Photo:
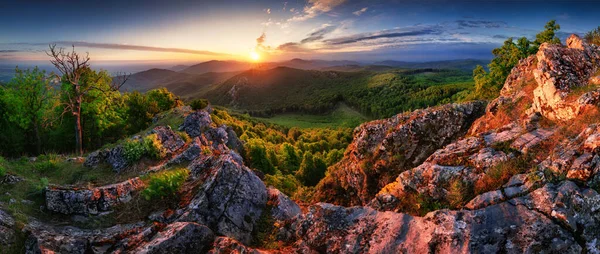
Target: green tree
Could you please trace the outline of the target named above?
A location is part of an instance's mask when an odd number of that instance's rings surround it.
[[[133,133],[137,130],[141,130],[148,127],[152,122],[152,118],[156,113],[160,112],[157,103],[155,102],[148,101],[147,97],[137,91],[134,91],[126,96],[125,101],[127,108],[126,114],[127,116],[128,129],[129,133]]]
[[[152,102],[156,102],[159,110],[161,111],[165,111],[181,105],[182,105],[181,100],[177,96],[170,92],[165,88],[155,89],[151,90],[146,93],[147,99]]]
[[[62,83],[61,90],[64,108],[64,113],[69,113],[74,117],[75,141],[75,149],[77,154],[83,154],[83,146],[82,111],[82,105],[87,95],[93,90],[98,90],[103,92],[107,92],[92,79],[81,78],[85,73],[89,72],[90,66],[89,62],[90,60],[89,55],[83,56],[75,51],[74,46],[71,52],[65,52],[63,48],[57,48],[55,44],[49,46],[50,51],[46,54],[51,57],[50,61],[56,69],[60,72],[61,76],[58,76]],[[114,82],[109,86],[111,90],[117,91],[127,81],[128,75],[118,75],[115,77],[123,77],[112,80],[122,82]]]
[[[545,30],[537,34],[536,37],[535,41],[533,43],[537,50],[541,44],[546,42],[554,44],[561,44],[560,39],[556,36],[556,32],[560,29],[560,25],[555,22],[557,21],[553,20],[550,20],[545,26]]]
[[[35,154],[40,154],[42,147],[42,140],[41,133],[44,125],[50,121],[49,112],[55,104],[55,89],[52,87],[50,79],[45,72],[36,67],[32,70],[21,70],[16,67],[15,77],[10,81],[6,87],[5,100],[10,106],[10,114],[7,115],[9,120],[33,135],[29,135],[34,139],[29,143],[33,143],[35,148]]]
[[[598,45],[600,46],[600,26],[597,27],[597,28],[590,31],[585,34],[584,38],[587,43]]]
[[[125,125],[126,109],[124,101],[120,92],[116,90],[111,89],[112,78],[108,72],[104,71],[95,71],[91,69],[86,69],[80,80],[85,83],[93,83],[97,89],[90,90],[82,100],[81,110],[83,134],[83,138],[86,143],[85,147],[100,147],[107,141],[116,141],[114,140],[107,140],[112,137],[117,140],[125,135],[124,127]]]
[[[282,144],[282,157],[280,170],[287,173],[293,173],[297,171],[300,166],[301,161],[299,156],[294,147],[290,144],[286,142]]]
[[[323,160],[319,156],[315,156],[310,152],[305,152],[303,158],[303,159],[298,171],[296,172],[296,176],[304,185],[309,186],[315,186],[325,175],[326,170],[327,166]]]
[[[257,169],[266,174],[275,174],[275,168],[271,162],[268,158],[266,149],[263,141],[259,139],[252,139],[249,140],[246,148],[248,156],[250,166]]]

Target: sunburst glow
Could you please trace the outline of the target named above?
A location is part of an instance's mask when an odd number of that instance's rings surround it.
[[[259,53],[255,51],[251,51],[250,54],[250,58],[254,61],[259,61],[260,59],[260,55]]]

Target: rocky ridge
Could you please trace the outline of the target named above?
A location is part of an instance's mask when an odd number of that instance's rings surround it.
[[[189,112],[181,128],[194,140],[176,149],[164,163],[151,169],[158,171],[175,164],[186,164],[191,174],[181,195],[183,200],[177,209],[153,213],[145,220],[92,230],[68,226],[51,225],[33,220],[23,229],[28,235],[27,253],[248,253],[280,252],[301,253],[600,253],[600,158],[599,95],[593,74],[597,72],[598,49],[573,35],[567,42],[567,46],[543,44],[537,55],[523,60],[513,69],[498,98],[487,104],[476,102],[432,108],[364,124],[355,130],[354,139],[341,162],[330,169],[330,174],[318,186],[316,198],[331,203],[319,203],[301,208],[278,190],[267,187],[253,171],[244,165],[242,157],[232,148],[241,143],[227,126],[215,126],[208,111]],[[264,216],[270,216],[276,226],[276,239],[284,243],[283,249],[265,250],[251,247],[253,234]],[[50,196],[60,196],[46,200],[56,212],[87,209],[92,217],[97,203],[81,202],[87,194],[54,194],[49,190]],[[8,232],[0,238],[0,246],[11,243],[14,219],[0,211],[0,232]],[[177,145],[167,133],[161,141]],[[77,193],[97,193],[93,188]],[[86,160],[97,161],[93,155]]]

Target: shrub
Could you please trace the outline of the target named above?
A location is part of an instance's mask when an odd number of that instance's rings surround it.
[[[56,162],[52,160],[48,160],[44,161],[39,161],[34,164],[34,166],[35,170],[43,174],[58,170],[58,166]]]
[[[35,185],[35,189],[36,193],[42,193],[46,188],[49,184],[49,182],[48,178],[44,178],[46,177],[42,178],[41,178],[39,182]]]
[[[165,157],[166,156],[166,152],[158,138],[156,134],[152,134],[147,136],[144,138],[144,144],[145,154],[154,159],[161,159]]]
[[[204,99],[196,99],[192,101],[191,101],[189,105],[190,105],[193,110],[196,110],[203,109],[208,106],[209,103],[208,100]]]
[[[176,133],[181,137],[184,142],[187,143],[191,141],[192,140],[191,138],[186,132],[182,131],[177,131]]]
[[[140,160],[144,156],[154,159],[161,159],[166,156],[166,152],[161,143],[158,139],[156,134],[152,134],[145,137],[141,140],[129,140],[123,145],[124,151],[124,156],[128,162],[132,163]]]
[[[189,175],[189,171],[185,169],[174,170],[174,171],[158,173],[149,177],[148,184],[146,188],[141,193],[143,197],[147,200],[154,200],[159,199],[170,198],[175,197],[179,189],[183,184]]]
[[[0,165],[0,177],[2,177],[6,175],[6,168],[5,170],[4,166]]]
[[[471,185],[467,182],[460,179],[456,179],[451,181],[448,189],[447,200],[451,208],[460,208],[464,203],[468,201],[473,197],[473,193]]]
[[[125,159],[129,162],[134,162],[139,161],[144,154],[145,154],[146,150],[144,143],[143,143],[138,140],[129,140],[123,145],[124,151],[124,155]]]

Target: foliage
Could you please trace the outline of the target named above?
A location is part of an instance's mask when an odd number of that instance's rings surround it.
[[[167,171],[151,175],[147,181],[147,187],[140,194],[147,200],[154,200],[159,199],[170,198],[174,197],[189,175],[189,171],[186,169],[177,169],[179,170]]]
[[[6,174],[6,168],[2,165],[0,163],[0,177],[4,177]]]
[[[181,100],[176,96],[165,88],[160,88],[158,89],[151,90],[146,93],[147,100],[151,102],[156,102],[157,107],[159,112],[168,110],[175,107],[182,106],[183,104]]]
[[[318,153],[315,157],[311,152],[306,152],[303,157],[302,163],[300,165],[299,169],[296,173],[296,177],[306,186],[315,186],[325,175],[326,169],[327,171],[327,166]]]
[[[497,97],[504,83],[514,66],[518,64],[519,60],[523,59],[537,52],[541,44],[546,42],[553,43],[561,43],[556,35],[556,31],[560,30],[560,25],[556,24],[555,20],[550,20],[545,26],[545,30],[536,35],[536,39],[532,42],[525,37],[519,38],[515,44],[512,37],[505,41],[501,47],[497,48],[492,51],[494,57],[488,66],[490,72],[486,72],[482,66],[478,65],[473,72],[473,77],[476,89],[473,98],[490,99]]]
[[[590,31],[585,34],[584,38],[587,43],[594,44],[600,46],[600,26]]]
[[[469,73],[461,70],[449,70],[427,69],[406,70],[398,69],[388,71],[387,74],[366,71],[352,72],[301,70],[281,67],[267,70],[254,70],[240,74],[215,87],[202,96],[210,99],[213,104],[231,106],[253,116],[266,117],[283,114],[292,114],[288,118],[296,118],[298,114],[314,114],[321,115],[331,113],[342,102],[370,118],[377,118],[388,117],[406,111],[436,105],[454,100],[458,93],[472,89],[472,78]],[[233,104],[230,92],[237,89],[237,96]],[[351,126],[338,124],[338,126],[349,127]],[[317,119],[322,122],[327,119]]]
[[[58,170],[58,166],[56,162],[52,160],[48,160],[44,161],[40,161],[35,163],[34,166],[35,170],[41,173],[41,174],[45,174]]]
[[[126,160],[131,163],[139,161],[146,152],[146,148],[145,143],[137,139],[133,139],[135,140],[128,140],[123,146],[124,152],[123,154]]]
[[[264,145],[260,140],[256,139],[252,139],[248,141],[248,145],[245,147],[247,151],[247,158],[250,166],[259,169],[266,174],[275,174],[275,168],[272,163],[267,157],[266,149]]]
[[[204,99],[194,99],[196,100],[192,100],[189,105],[190,105],[193,110],[196,110],[203,109],[209,105],[209,104],[208,100]]]
[[[152,134],[147,136],[142,139],[131,139],[126,141],[123,145],[124,152],[124,156],[128,162],[132,163],[139,161],[142,157],[146,156],[153,159],[161,159],[166,156],[166,152],[157,138],[157,134]]]

